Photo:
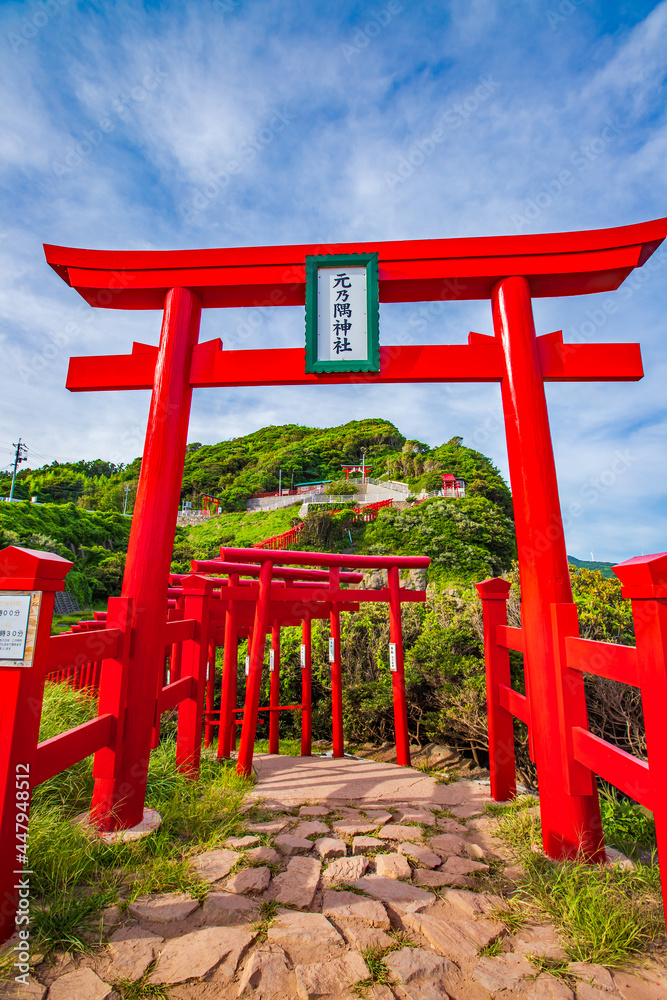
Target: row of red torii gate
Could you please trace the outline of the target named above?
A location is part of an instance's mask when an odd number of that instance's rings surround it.
[[[538,777],[544,848],[555,859],[579,853],[601,860],[603,844],[595,775],[603,776],[655,812],[659,851],[667,855],[667,737],[659,714],[667,696],[667,556],[641,557],[618,570],[633,603],[638,647],[581,647],[572,595],[543,382],[636,381],[644,375],[638,344],[566,344],[560,331],[536,336],[531,298],[612,292],[652,255],[667,235],[667,219],[614,229],[545,235],[324,246],[293,246],[186,251],[95,251],[46,246],[47,261],[94,308],[163,310],[159,347],[135,344],[130,355],[71,359],[67,385],[71,391],[151,390],[151,404],[121,597],[110,600],[104,628],[63,637],[49,637],[52,602],[69,565],[48,554],[9,549],[0,554],[0,592],[41,594],[42,606],[35,636],[33,668],[0,661],[0,865],[1,936],[11,932],[17,896],[7,858],[13,859],[17,767],[28,768],[30,788],[56,770],[96,752],[93,821],[103,830],[132,828],[143,820],[149,758],[160,710],[178,703],[191,739],[179,764],[187,770],[198,751],[203,710],[194,664],[207,663],[205,616],[215,615],[225,589],[230,602],[243,600],[244,585],[230,569],[220,587],[199,572],[181,581],[184,619],[168,618],[167,607],[171,552],[179,502],[193,388],[214,387],[459,382],[498,382],[501,387],[515,518],[522,597],[522,627],[513,631],[503,622],[504,580],[479,585],[485,608],[487,680],[493,794],[513,791],[511,717],[526,721]],[[220,340],[198,344],[201,308],[304,306],[307,292],[307,257],[325,255],[374,257],[380,303],[491,299],[494,336],[470,333],[467,345],[380,345],[374,370],[347,373],[307,364],[304,348],[224,351]],[[589,671],[642,687],[650,764],[625,754],[588,733],[583,673]],[[280,586],[298,603],[305,583],[315,604],[327,589],[328,615],[360,600],[361,591],[342,591],[340,575],[358,566],[351,557],[322,565],[327,581],[273,575],[277,566],[306,566],[313,555],[257,550],[243,561],[259,567],[252,636],[267,631]],[[45,675],[72,666],[78,656],[81,662],[102,661],[98,718],[61,736],[49,747],[37,743]],[[242,771],[251,761],[264,644],[252,639],[239,761]],[[507,657],[509,648],[523,652],[526,696],[510,689]],[[181,677],[164,685],[164,648],[182,642]],[[231,738],[231,690],[223,691],[222,746]],[[400,619],[398,583],[386,597]],[[342,752],[342,739],[334,710],[334,746]],[[223,562],[239,560],[225,549]],[[29,816],[29,795],[21,816]]]

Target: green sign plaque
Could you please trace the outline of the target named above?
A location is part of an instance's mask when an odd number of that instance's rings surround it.
[[[306,373],[375,372],[380,371],[379,352],[379,312],[378,253],[306,256]]]

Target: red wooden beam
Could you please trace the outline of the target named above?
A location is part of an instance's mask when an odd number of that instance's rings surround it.
[[[605,780],[650,810],[654,810],[649,771],[649,764],[579,727],[573,727],[572,736],[575,759]]]
[[[33,787],[45,781],[111,743],[117,720],[111,715],[106,713],[41,743],[37,747],[31,777]]]
[[[46,674],[62,669],[108,658],[112,658],[117,655],[121,634],[120,629],[104,629],[104,631],[68,633],[50,637],[48,648],[48,658],[44,668]]]
[[[667,235],[666,218],[645,223],[609,229],[569,233],[391,242],[163,251],[100,251],[44,245],[46,258],[51,267],[94,307],[126,309],[162,309],[166,292],[173,287],[187,287],[198,295],[204,307],[215,307],[303,305],[305,301],[305,256],[315,254],[379,253],[380,302],[490,299],[492,287],[505,276],[520,274],[528,278],[532,297],[572,295],[614,290],[636,266],[641,266]]]
[[[301,348],[263,350],[223,351],[219,340],[198,346],[193,353],[190,380],[192,388],[289,385],[300,385],[465,382],[498,382],[505,376],[505,369],[499,342],[493,337],[471,333],[468,345],[413,345],[380,347],[380,373],[305,374],[305,350]],[[558,331],[538,338],[538,348],[544,381],[634,381],[643,377],[640,347],[636,344],[563,344],[562,333]],[[90,391],[152,388],[158,348],[127,355],[70,358],[67,387],[70,391]]]
[[[563,639],[567,656],[567,665],[570,669],[592,674],[632,686],[640,686],[637,652],[636,647],[620,645],[568,636]]]

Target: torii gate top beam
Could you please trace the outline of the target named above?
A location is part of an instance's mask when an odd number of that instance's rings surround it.
[[[373,251],[379,253],[379,293],[381,302],[489,299],[495,283],[509,275],[523,275],[528,280],[532,297],[566,296],[615,290],[634,268],[643,264],[667,235],[667,218],[605,230],[533,235],[340,244],[257,247],[172,251],[99,251],[45,245],[46,258],[51,267],[93,307],[124,309],[162,309],[168,289],[183,286],[196,293],[203,307],[305,305],[305,256],[318,253],[347,254]]]

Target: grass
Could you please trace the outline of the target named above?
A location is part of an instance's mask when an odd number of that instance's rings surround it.
[[[85,760],[36,788],[31,814],[28,867],[32,869],[31,888],[34,895],[33,930],[37,949],[45,953],[57,947],[75,953],[85,948],[100,909],[121,899],[127,902],[144,893],[182,891],[202,901],[208,887],[189,866],[189,857],[219,845],[229,836],[241,833],[245,819],[240,808],[249,783],[236,775],[233,764],[218,761],[209,751],[202,754],[200,782],[192,782],[176,770],[174,740],[166,739],[151,755],[145,804],[161,813],[163,823],[153,835],[132,843],[107,845],[71,819],[89,806],[92,789],[92,757]],[[57,734],[95,714],[95,709],[88,698],[62,685],[47,685],[40,739]]]
[[[370,973],[368,977],[351,985],[352,991],[361,997],[365,997],[370,989],[376,985],[383,985],[390,986],[393,981],[391,974],[384,961],[384,956],[395,948],[385,949],[378,946],[372,946],[362,950],[362,955]]]
[[[520,808],[506,810],[501,820],[500,833],[515,849],[525,869],[525,875],[519,884],[520,899],[536,905],[551,918],[563,933],[565,948],[571,960],[617,966],[637,956],[644,956],[664,930],[660,892],[659,870],[657,866],[639,864],[631,871],[615,865],[591,865],[582,860],[554,862],[542,853],[539,820]],[[519,897],[514,905],[519,906]]]
[[[650,856],[657,851],[656,831],[653,815],[649,810],[624,796],[611,786],[603,784],[599,790],[600,806],[605,842],[619,850],[631,858],[638,859],[642,854]]]
[[[479,955],[482,957],[495,957],[503,952],[503,942],[501,938],[497,938],[497,939],[484,947],[480,950]]]
[[[259,905],[259,921],[252,926],[257,933],[256,943],[262,943],[266,941],[268,934],[268,930],[276,915],[278,908],[278,904],[276,900],[262,900]]]
[[[170,988],[165,985],[152,984],[148,980],[152,972],[155,963],[153,962],[142,978],[137,980],[125,979],[118,980],[113,983],[114,990],[120,995],[121,1000],[167,1000],[171,1000],[172,994]]]
[[[281,738],[279,742],[279,750],[280,754],[290,756],[301,756],[301,746],[300,739],[290,738]],[[255,753],[269,753],[269,739],[256,739],[254,750]],[[274,813],[271,818],[276,818]]]

